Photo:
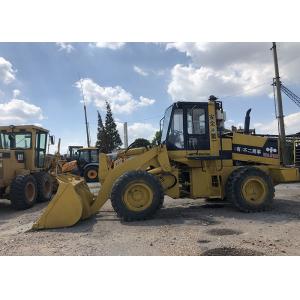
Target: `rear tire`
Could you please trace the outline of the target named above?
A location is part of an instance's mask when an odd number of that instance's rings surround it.
[[[226,195],[229,201],[242,212],[255,212],[264,211],[270,208],[273,202],[275,190],[270,176],[263,171],[257,168],[253,167],[241,167],[232,172],[227,181],[226,186]]]
[[[52,197],[54,188],[53,185],[53,181],[50,175],[51,174],[49,174],[45,172],[39,172],[32,175],[35,177],[37,184],[37,201],[40,202],[44,202],[49,201]]]
[[[84,177],[86,182],[98,182],[98,167],[96,166],[89,166],[85,168],[84,171],[83,177]]]
[[[36,203],[37,195],[37,184],[35,178],[31,175],[19,175],[14,178],[14,179],[11,184],[9,198],[13,207],[18,210],[24,210],[30,208]]]
[[[164,192],[159,179],[155,176],[144,171],[129,171],[122,175],[114,184],[111,195],[111,203],[118,216],[125,221],[135,221],[149,219],[154,215],[156,211],[162,207],[164,199]]]

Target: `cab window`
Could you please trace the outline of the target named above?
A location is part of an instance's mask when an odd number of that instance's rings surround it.
[[[89,151],[80,151],[79,153],[79,157],[80,159],[85,161],[88,162],[90,161],[89,155]]]
[[[188,109],[187,112],[187,118],[188,130],[188,134],[205,134],[206,132],[205,112],[205,110],[201,108],[197,108],[195,109]]]
[[[191,108],[187,108],[187,149],[192,150],[209,149],[209,139],[207,131],[208,131],[207,125],[208,126],[206,118],[206,109],[199,107],[195,107]]]
[[[91,150],[91,162],[98,162],[98,151],[96,150]]]
[[[1,133],[0,140],[0,147],[6,149],[22,148],[23,149],[30,149],[31,147],[32,136],[31,133],[23,132],[25,133],[15,132],[11,133]]]
[[[174,109],[172,121],[168,137],[168,148],[171,149],[184,149],[184,140],[183,121],[183,109]]]

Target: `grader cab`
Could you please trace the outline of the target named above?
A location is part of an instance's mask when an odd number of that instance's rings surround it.
[[[174,199],[182,197],[220,199],[231,202],[236,208],[244,212],[256,212],[268,209],[272,206],[274,195],[274,186],[280,183],[299,181],[299,169],[293,166],[283,166],[280,159],[281,155],[278,139],[253,134],[249,129],[249,114],[243,132],[232,132],[224,129],[225,116],[221,102],[211,95],[209,102],[178,102],[173,104],[166,110],[163,122],[161,145],[150,148],[133,148],[121,151],[115,157],[101,153],[99,157],[99,179],[101,186],[98,196],[93,196],[84,182],[75,177],[65,176],[59,178],[60,184],[58,193],[50,203],[40,218],[32,227],[36,229],[72,226],[80,220],[85,219],[98,212],[107,200],[111,199],[112,205],[118,216],[125,221],[133,221],[142,220],[152,217],[163,204],[164,196],[167,195]]]
[[[13,207],[18,210],[25,209],[32,207],[36,201],[43,202],[51,199],[53,191],[53,182],[51,177],[46,170],[46,154],[48,134],[48,130],[33,125],[12,126],[0,126],[0,197],[9,199]],[[53,136],[50,136],[50,141],[53,145],[54,141]]]

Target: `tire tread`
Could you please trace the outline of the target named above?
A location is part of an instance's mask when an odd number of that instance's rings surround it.
[[[158,210],[163,206],[164,198],[164,192],[159,179],[155,176],[144,171],[139,170],[137,171],[130,171],[125,173],[117,179],[113,186],[111,194],[111,203],[113,208],[117,214],[118,217],[127,222],[135,221],[144,220],[151,218],[156,212]],[[154,195],[154,204],[144,211],[140,213],[133,213],[126,209],[121,200],[122,194],[122,188],[131,181],[138,178],[142,178],[147,180],[151,185],[155,187],[155,191],[156,197]]]

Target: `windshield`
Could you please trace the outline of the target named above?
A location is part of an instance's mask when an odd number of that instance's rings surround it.
[[[83,161],[89,162],[90,160],[90,155],[89,150],[80,150],[82,151],[78,151],[78,158],[81,160],[85,160]]]
[[[9,149],[20,148],[27,149],[31,148],[32,140],[32,138],[31,133],[23,132],[19,133],[21,132],[13,133],[1,132],[0,135],[0,148],[5,149]]]
[[[79,151],[77,151],[83,147],[69,147],[69,156],[72,157],[78,157],[79,155]]]
[[[169,125],[172,109],[172,106],[171,106],[166,110],[165,115],[163,119],[163,127],[162,131],[161,142],[164,143],[166,141],[167,133]]]

